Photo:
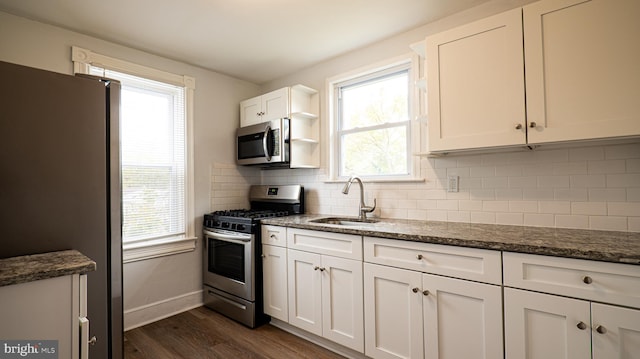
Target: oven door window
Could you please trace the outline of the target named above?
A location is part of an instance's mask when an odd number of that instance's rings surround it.
[[[208,271],[240,282],[245,282],[245,246],[242,244],[234,243],[222,240],[212,238],[208,238],[209,242],[209,247],[208,255],[209,259],[208,264]]]

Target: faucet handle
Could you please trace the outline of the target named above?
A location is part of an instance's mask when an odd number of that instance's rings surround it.
[[[362,207],[362,211],[369,213],[373,212],[375,210],[376,206],[376,200],[374,197],[374,203],[372,207],[370,206],[364,206]]]

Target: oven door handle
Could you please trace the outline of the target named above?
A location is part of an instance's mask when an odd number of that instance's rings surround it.
[[[244,244],[251,241],[251,236],[242,237],[238,236],[228,235],[204,230],[204,234],[215,239],[240,244]]]

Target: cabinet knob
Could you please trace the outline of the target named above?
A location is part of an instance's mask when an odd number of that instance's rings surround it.
[[[261,254],[262,259],[263,258],[266,258],[266,255],[265,254]]]
[[[523,125],[522,127],[522,124],[518,123],[515,127],[516,130],[518,130],[522,129]]]
[[[314,266],[314,270],[316,271],[320,269],[320,267],[318,266]]]
[[[588,276],[584,276],[582,280],[584,284],[589,284],[593,283],[593,279],[592,278]]]
[[[422,260],[424,258],[422,254],[419,254],[415,257],[419,260]]]
[[[601,334],[605,334],[607,331],[607,329],[601,325],[599,325],[596,327],[596,331]]]
[[[531,122],[529,126],[531,128],[535,128],[537,126],[536,122]]]
[[[412,289],[413,293],[417,293],[421,290],[419,288],[415,287]]]
[[[427,290],[425,290],[421,293],[425,296],[427,296],[431,293]]]
[[[318,269],[322,272],[326,270],[326,268],[322,267],[321,267]]]
[[[577,328],[581,330],[585,330],[587,327],[587,325],[583,322],[581,321],[577,323]]]

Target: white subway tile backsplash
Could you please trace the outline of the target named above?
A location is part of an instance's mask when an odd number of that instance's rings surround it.
[[[580,215],[588,215],[599,216],[597,215],[606,216],[607,214],[607,202],[571,202],[571,214]]]
[[[538,213],[557,214],[571,214],[571,202],[565,201],[538,201]]]
[[[606,186],[610,188],[616,188],[624,187],[622,188],[635,187],[640,187],[640,174],[636,173],[629,174],[606,174]]]
[[[570,187],[575,188],[591,188],[606,187],[606,179],[605,175],[570,175]]]
[[[586,189],[557,188],[559,189],[554,189],[554,199],[560,201],[588,201],[589,199],[588,190]]]
[[[511,225],[520,225],[520,226],[524,224],[524,218],[522,213],[496,213],[496,224]]]
[[[538,176],[538,188],[566,188],[570,187],[569,176]]]
[[[640,142],[625,144],[619,145],[605,146],[605,159],[617,159],[638,158],[638,154],[640,153]]]
[[[617,202],[622,202],[627,200],[627,190],[623,189],[613,188],[595,188],[593,189],[589,189],[588,194],[588,200],[598,202],[606,202],[610,201]]]
[[[588,161],[588,174],[602,174],[621,173],[625,173],[626,169],[626,164],[625,160],[605,160],[601,161]]]
[[[508,212],[509,210],[509,202],[507,201],[483,201],[483,211],[492,212]]]
[[[479,155],[469,154],[457,154],[450,157],[420,158],[420,174],[426,178],[424,182],[397,183],[365,182],[365,192],[367,204],[377,197],[378,207],[374,214],[381,217],[480,223],[493,223],[571,228],[640,231],[640,142],[617,145],[596,145],[566,149],[502,152]],[[241,208],[248,205],[246,195],[251,184],[302,184],[306,187],[307,213],[356,216],[359,202],[357,190],[345,197],[340,191],[344,183],[324,182],[329,178],[326,169],[308,169],[261,171],[254,168],[238,167],[234,164],[214,164],[211,168],[211,209]],[[459,192],[447,192],[447,175],[459,176]]]
[[[607,215],[612,216],[623,216],[636,217],[640,217],[640,202],[608,202],[607,204],[608,210]]]
[[[581,215],[555,215],[555,227],[562,228],[585,229],[589,229],[589,217]]]
[[[538,184],[537,183],[537,178],[534,176],[524,176],[520,177],[516,176],[517,177],[509,177],[509,187],[512,188],[537,188]]]
[[[569,161],[578,161],[599,160],[603,160],[605,157],[604,152],[605,154],[604,147],[598,146],[594,147],[589,147],[577,148],[569,149]]]
[[[622,231],[627,231],[627,217],[600,216],[589,216],[589,228],[592,229],[599,230]]]
[[[509,211],[512,212],[533,213],[537,213],[538,211],[538,202],[536,201],[509,201]]]
[[[523,191],[523,200],[537,200],[541,201],[548,200],[554,200],[554,189],[534,189],[524,188]]]
[[[524,213],[524,225],[526,226],[549,227],[553,227],[555,224],[555,216],[551,214]]]
[[[470,222],[473,223],[494,224],[496,223],[495,213],[491,212],[473,212],[473,210],[470,214]]]

